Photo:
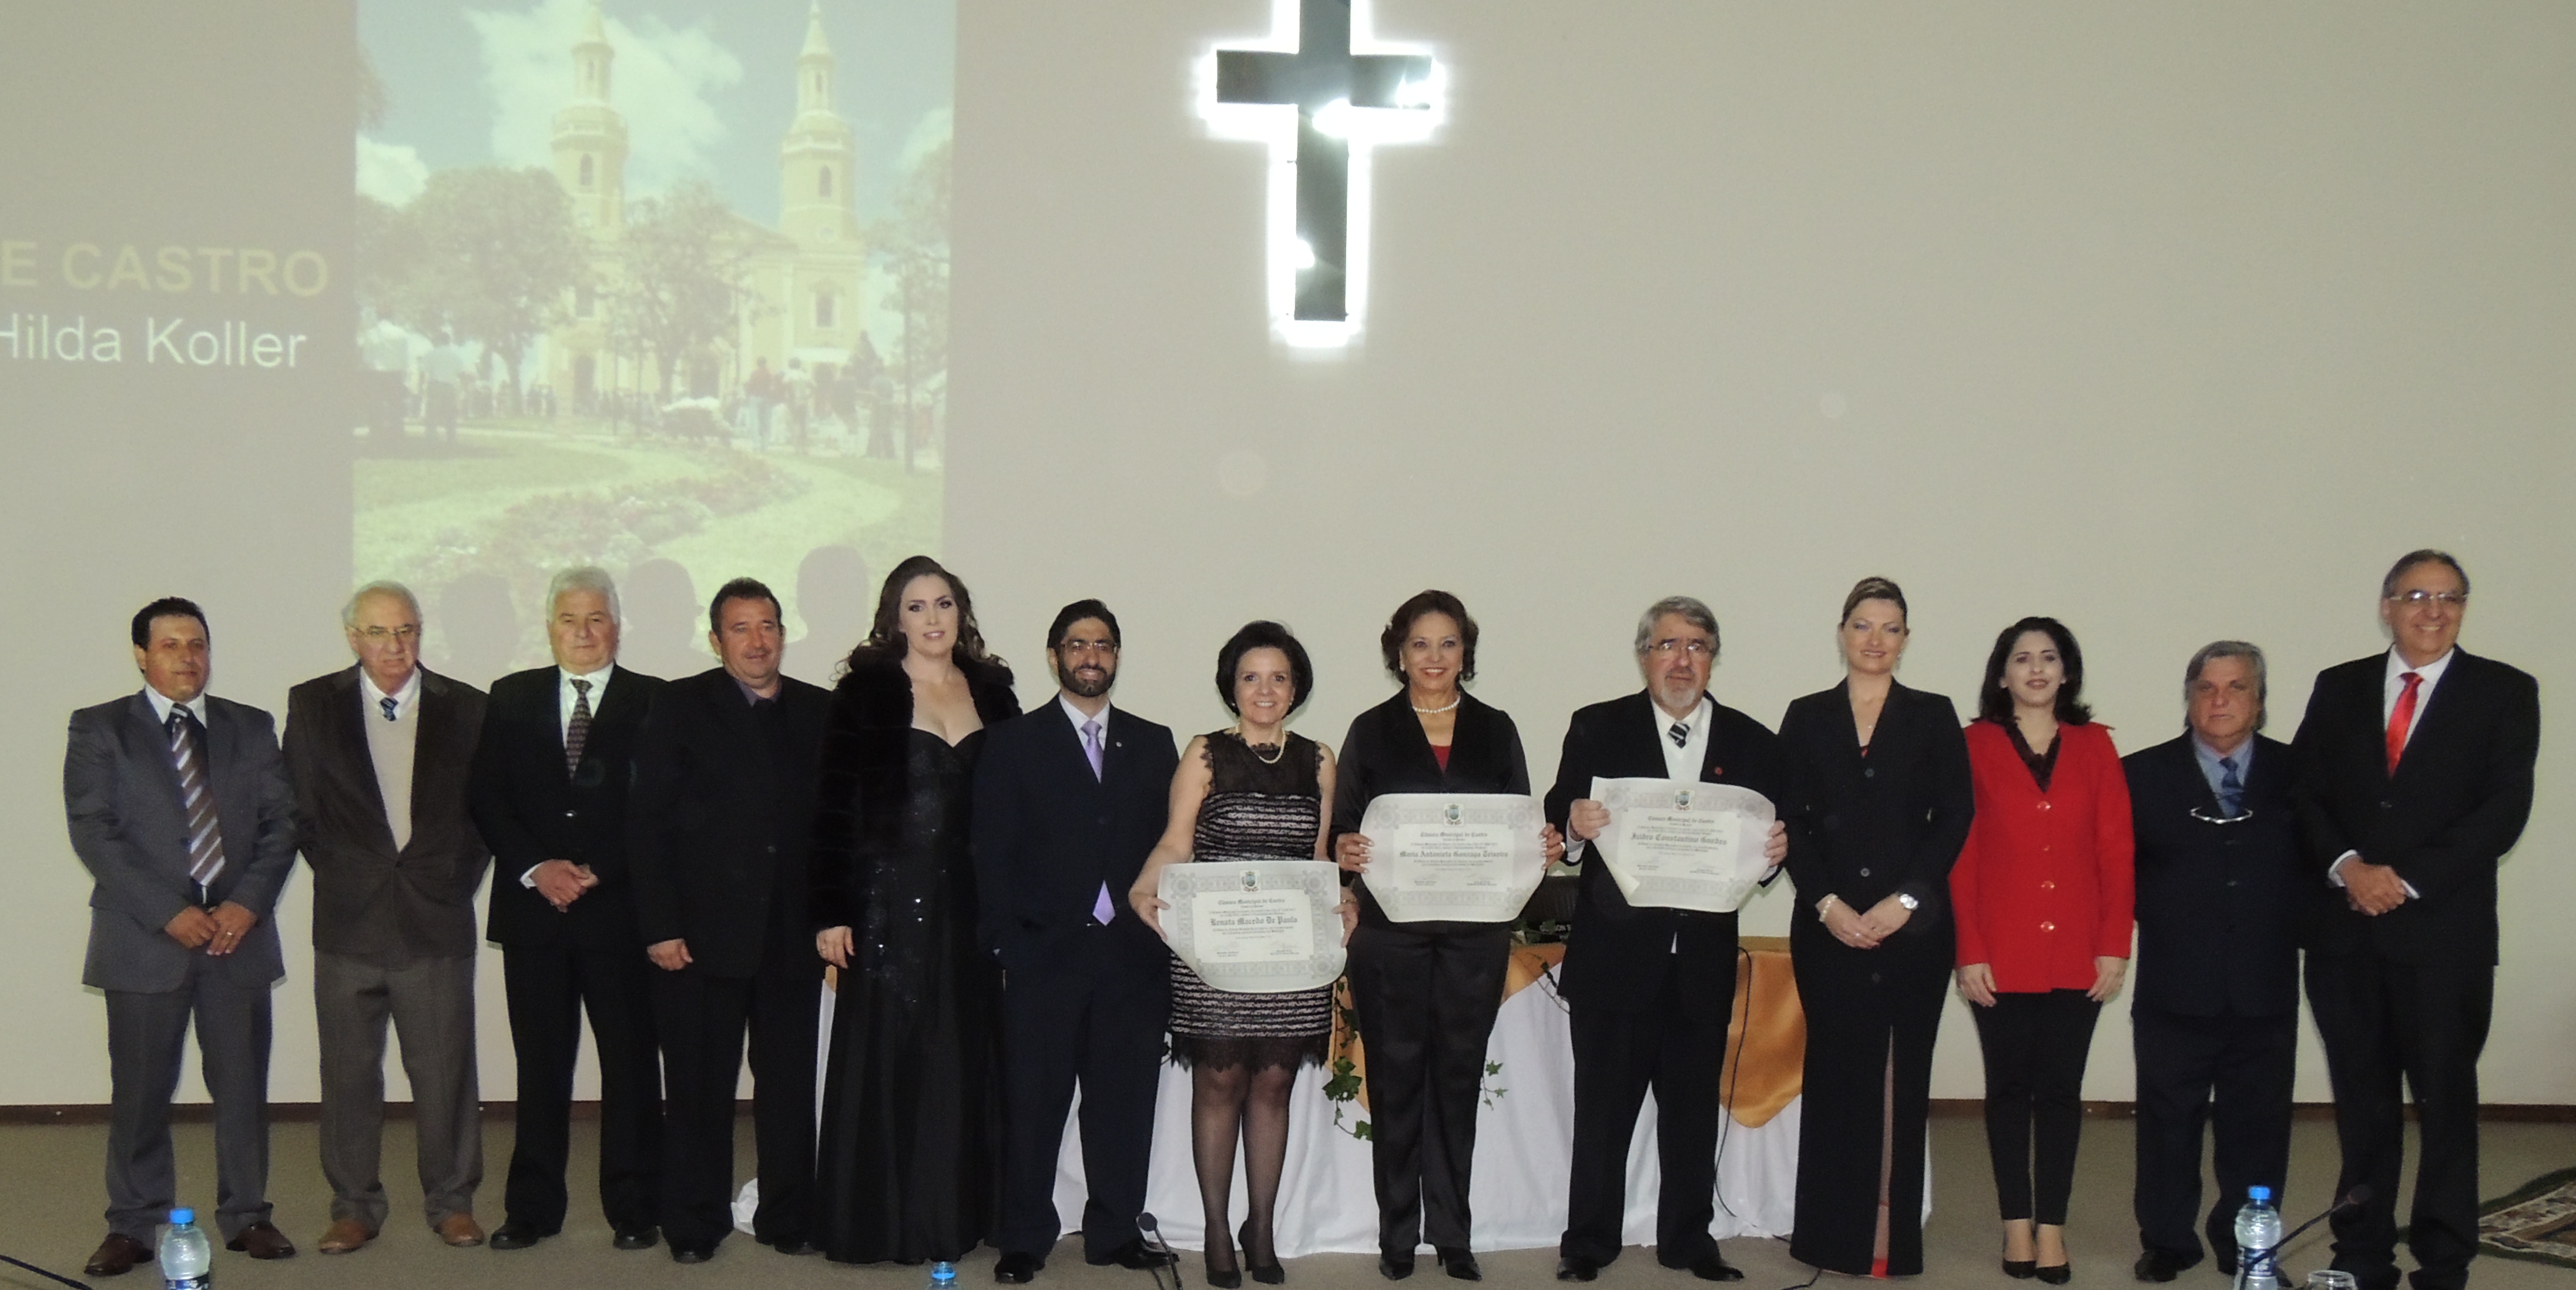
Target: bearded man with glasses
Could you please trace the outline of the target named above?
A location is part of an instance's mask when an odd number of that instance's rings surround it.
[[[2137,992],[2131,1004],[2136,1076],[2137,1142],[2134,1206],[2142,1249],[2134,1271],[2140,1280],[2166,1283],[2203,1260],[2202,1233],[2222,1273],[2236,1271],[2232,1221],[2250,1186],[2266,1186],[2280,1197],[2288,1165],[2298,1024],[2298,930],[2309,907],[2312,878],[2301,861],[2289,795],[2293,771],[2290,747],[2261,735],[2268,687],[2265,655],[2251,643],[2228,640],[2206,645],[2192,655],[2183,678],[2188,728],[2177,737],[2124,758],[2136,847]],[[2218,1191],[2204,1215],[2200,1210],[2203,1126],[2213,1138]]]

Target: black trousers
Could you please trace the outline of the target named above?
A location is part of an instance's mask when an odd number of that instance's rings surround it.
[[[1003,996],[1006,1117],[1001,1221],[996,1243],[1001,1250],[1045,1257],[1062,1233],[1054,1193],[1064,1126],[1079,1086],[1081,1142],[1088,1195],[1082,1221],[1086,1255],[1102,1258],[1140,1236],[1136,1218],[1145,1209],[1154,1114],[1170,1007],[1167,964],[1157,960],[1134,961],[1101,944],[1085,963],[1009,972]],[[1086,928],[1080,935],[1101,940],[1110,929]]]
[[[1994,1007],[1971,1006],[1985,1063],[1985,1120],[2002,1219],[2062,1226],[2066,1221],[2082,1122],[2081,1083],[2100,1006],[2082,991],[2062,989],[2027,993],[1997,993]]]
[[[272,1036],[272,999],[268,983],[236,983],[203,952],[191,955],[188,980],[169,992],[105,991],[112,1104],[105,1169],[108,1229],[152,1246],[177,1197],[177,1177],[170,1132],[171,1102],[183,1068],[189,1024],[195,1023],[203,1077],[214,1106],[217,1169],[215,1221],[224,1241],[253,1224],[272,1220],[273,1209],[266,1197],[270,1145],[267,1088]]]
[[[600,1194],[604,1216],[615,1227],[658,1224],[663,1118],[647,974],[654,970],[640,948],[606,952],[552,945],[503,947],[504,988],[517,1068],[514,1148],[503,1193],[506,1217],[549,1233],[560,1230],[566,1216],[570,1105],[584,1011],[597,1044],[601,1084]]]
[[[2371,1187],[2371,1201],[2333,1217],[2335,1268],[2354,1272],[2364,1290],[2387,1290],[2395,1284],[2395,1204],[2403,1158],[2402,1086],[2411,1089],[2417,1111],[2420,1152],[2408,1240],[2419,1269],[2412,1278],[2416,1290],[2456,1290],[2466,1284],[2468,1263],[2476,1252],[2479,1160],[2477,1063],[2486,1041],[2493,1004],[2494,968],[2488,963],[2399,964],[2366,949],[2337,955],[2309,951],[2305,983],[2327,1056],[2342,1158],[2338,1195],[2361,1183]]]
[[[1812,1266],[1856,1276],[1872,1272],[1882,1193],[1886,1199],[1888,1275],[1907,1276],[1923,1272],[1921,1219],[1931,1065],[1951,977],[1954,938],[1947,924],[1907,929],[1874,949],[1858,950],[1834,940],[1814,916],[1801,913],[1792,924],[1792,960],[1808,1026],[1791,1257]]]
[[[1661,1180],[1657,1226],[1657,1260],[1667,1266],[1684,1267],[1716,1248],[1709,1229],[1714,1217],[1715,1153],[1728,1008],[1733,992],[1734,961],[1718,979],[1684,985],[1677,971],[1667,970],[1655,995],[1636,1011],[1576,1005],[1570,1015],[1574,1071],[1574,1120],[1568,1223],[1559,1254],[1607,1264],[1622,1249],[1628,1154],[1644,1095],[1651,1088],[1657,1100]],[[1685,988],[1701,1006],[1685,1007]]]
[[[2234,1258],[2233,1219],[2250,1186],[2268,1186],[2281,1198],[2288,1164],[2298,1028],[2296,1012],[2276,1017],[2188,1016],[2140,1006],[2132,1008],[2136,1080],[2136,1162],[2134,1204],[2142,1248],[2174,1255],[2189,1266],[2202,1259],[2201,1231],[2227,1262]],[[2203,1126],[2209,1126],[2218,1188],[2206,1215],[2201,1212]]]
[[[810,1235],[815,1152],[815,1080],[821,964],[809,941],[772,932],[754,978],[719,978],[692,966],[673,973],[650,968],[654,1019],[663,1049],[664,1115],[661,1223],[672,1242],[718,1242],[733,1231],[736,1095],[748,1028],[760,1201],[754,1224],[755,1238],[768,1243],[803,1243]]]
[[[1373,1177],[1380,1218],[1380,1249],[1401,1259],[1411,1257],[1425,1239],[1438,1248],[1469,1248],[1472,1223],[1469,1193],[1484,1065],[1509,963],[1510,929],[1506,924],[1466,931],[1420,932],[1399,924],[1364,924],[1355,929],[1349,947],[1349,977],[1366,1055]]]

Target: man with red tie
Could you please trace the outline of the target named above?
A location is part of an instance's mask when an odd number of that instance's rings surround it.
[[[2403,1152],[2402,1082],[2417,1106],[2421,1145],[2409,1238],[2415,1290],[2461,1290],[2477,1246],[2479,1057],[2489,1029],[2498,945],[2498,867],[2526,824],[2533,798],[2540,715],[2536,681],[2522,671],[2456,648],[2469,594],[2469,577],[2451,554],[2421,549],[2399,559],[2383,580],[2380,614],[2394,641],[2391,651],[2329,668],[2319,675],[2293,745],[2302,846],[2336,897],[2319,919],[2307,960],[2306,987],[2328,1057],[2342,1158],[2340,1194],[2366,1185],[2368,1199],[2334,1216],[2334,1267],[2354,1274],[2363,1290],[2395,1290],[2395,1198]]]

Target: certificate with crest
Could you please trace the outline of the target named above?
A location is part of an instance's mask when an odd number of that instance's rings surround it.
[[[1534,796],[1501,794],[1384,794],[1371,800],[1359,830],[1370,842],[1370,860],[1364,880],[1371,896],[1392,922],[1435,920],[1501,923],[1516,918],[1544,875],[1543,808]]]
[[[1337,911],[1342,895],[1337,866],[1323,861],[1261,858],[1171,864],[1159,873],[1158,895],[1171,906],[1160,915],[1167,940],[1176,955],[1213,988],[1239,993],[1279,993],[1328,985],[1342,974],[1345,957],[1342,922]]]
[[[1776,809],[1768,797],[1738,786],[1649,778],[1594,778],[1590,795],[1610,812],[1610,825],[1593,843],[1622,894],[1632,905],[1733,913],[1771,870],[1764,852]]]

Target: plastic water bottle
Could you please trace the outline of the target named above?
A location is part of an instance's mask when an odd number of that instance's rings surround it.
[[[169,1224],[159,1244],[158,1259],[168,1290],[207,1290],[211,1285],[211,1244],[205,1232],[195,1225],[193,1209],[177,1208],[169,1213]]]
[[[2278,1290],[2277,1251],[2284,1230],[2269,1187],[2248,1187],[2248,1200],[2240,1209],[2234,1223],[2234,1236],[2238,1251],[2238,1272],[2234,1284],[2237,1290]]]
[[[946,1261],[933,1261],[927,1290],[956,1290],[956,1273],[953,1263]]]

